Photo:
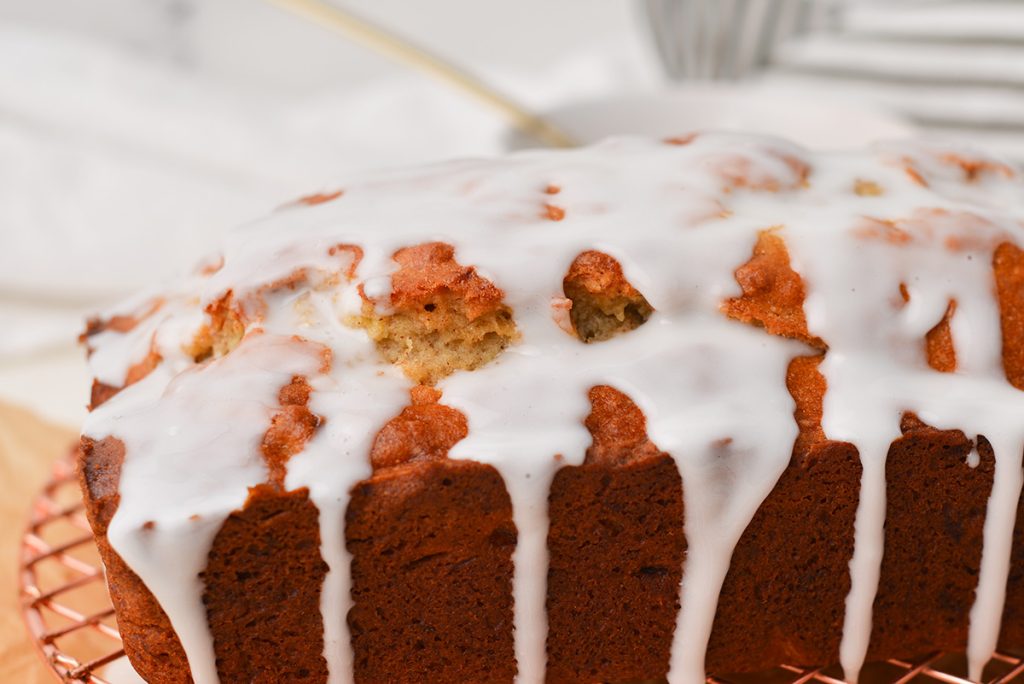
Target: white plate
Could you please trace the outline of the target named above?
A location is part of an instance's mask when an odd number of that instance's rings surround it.
[[[698,130],[739,130],[783,137],[816,149],[853,149],[879,139],[908,137],[916,132],[911,125],[897,116],[857,103],[831,100],[826,103],[806,92],[766,89],[755,86],[693,84],[659,92],[628,94],[593,100],[573,102],[545,112],[544,116],[562,128],[578,142],[584,144],[615,135],[629,134],[670,137]],[[517,148],[537,146],[517,133],[509,136],[510,147]]]

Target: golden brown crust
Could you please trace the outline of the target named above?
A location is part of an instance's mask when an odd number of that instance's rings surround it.
[[[698,137],[697,133],[692,132],[684,135],[667,138],[663,141],[667,144],[677,146],[682,146],[687,145],[694,141]]]
[[[578,255],[571,264],[564,280],[568,284],[591,295],[600,295],[610,298],[625,298],[634,299],[642,296],[625,277],[620,264],[612,257],[602,252],[589,250]]]
[[[855,180],[854,187],[854,193],[859,196],[866,197],[874,197],[884,195],[884,190],[879,184],[874,181],[859,178]]]
[[[120,387],[103,383],[93,378],[88,409],[91,411],[111,398],[124,388],[143,379],[163,361],[156,349],[156,337],[150,339],[150,348],[143,359],[129,367],[124,385]],[[125,334],[133,330],[140,323],[157,312],[165,304],[162,298],[153,298],[139,314],[115,315],[108,319],[91,318],[87,321],[86,330],[79,336],[79,341],[86,346],[87,352],[91,354],[89,339],[96,335],[107,331]]]
[[[442,393],[429,387],[417,386],[411,390],[411,405],[404,408],[400,414],[388,422],[375,437],[371,450],[370,459],[375,470],[417,461],[445,459],[452,446],[468,434],[467,420],[461,412],[439,403]]]
[[[926,360],[930,367],[940,372],[954,372],[956,368],[956,354],[952,335],[951,324],[952,318],[956,310],[956,300],[950,299],[942,319],[925,334],[924,345]],[[905,283],[900,283],[899,288],[901,299],[900,306],[910,302],[910,293]]]
[[[348,255],[349,264],[344,274],[349,281],[354,279],[359,265],[364,255],[363,249],[356,245],[344,243],[340,243],[327,249],[330,256]]]
[[[828,441],[821,426],[823,414],[823,402],[826,389],[826,380],[818,369],[824,355],[795,357],[788,366],[786,381],[787,387],[795,403],[794,415],[799,431],[793,451],[795,457],[804,457],[813,445]]]
[[[897,221],[889,219],[881,219],[870,217],[864,217],[860,224],[852,233],[856,236],[865,240],[883,241],[895,245],[907,244],[913,241],[911,233],[899,226]]]
[[[929,184],[919,170],[913,165],[912,161],[908,159],[903,159],[904,167],[904,171],[911,181],[920,186],[925,188],[929,187]]]
[[[956,300],[950,300],[942,319],[931,329],[926,333],[925,340],[926,358],[930,367],[941,372],[955,372],[957,365],[956,356],[950,324],[956,309]]]
[[[742,290],[742,296],[725,300],[722,306],[723,312],[731,318],[765,328],[768,333],[799,340],[819,349],[826,349],[825,342],[809,333],[803,307],[805,293],[802,278],[791,268],[789,254],[784,242],[774,229],[760,231],[751,259],[735,271],[735,277]]]
[[[601,385],[591,389],[588,394],[591,404],[591,411],[585,420],[585,425],[592,435],[592,443],[586,453],[585,462],[612,467],[632,461],[656,457],[662,453],[649,439],[646,430],[646,419],[639,407],[623,393],[609,386]]]
[[[462,303],[464,316],[470,321],[503,307],[504,293],[489,280],[479,275],[474,267],[461,265],[455,259],[454,249],[451,245],[435,242],[403,248],[395,252],[394,259],[400,267],[391,277],[392,290],[390,300],[391,306],[397,311],[421,314],[426,306],[432,303],[438,298],[453,297]]]
[[[163,298],[153,298],[139,313],[115,315],[107,319],[103,319],[96,317],[88,318],[86,325],[86,329],[79,337],[80,342],[87,345],[90,337],[106,331],[121,333],[126,333],[131,331],[141,322],[158,311],[164,304]]]
[[[996,248],[993,259],[993,263],[1000,313],[1003,365],[1007,380],[1018,389],[1024,390],[1024,251],[1010,243],[1002,243]]]
[[[348,321],[353,325],[364,328],[384,358],[402,368],[407,377],[419,384],[431,385],[457,370],[473,370],[495,359],[518,335],[511,309],[502,302],[504,293],[470,266],[463,266],[455,260],[453,247],[442,243],[428,243],[399,250],[393,257],[400,267],[391,277],[390,313],[378,313],[374,303],[364,296],[363,314]]]
[[[566,214],[565,209],[550,202],[543,204],[543,210],[541,214],[542,218],[553,221],[560,221],[564,219]]]
[[[295,376],[289,384],[282,387],[279,393],[280,410],[275,413],[261,444],[261,450],[269,471],[268,482],[282,492],[287,471],[287,464],[291,457],[299,453],[323,422],[323,418],[311,412],[307,407],[312,389],[304,376]]]
[[[106,402],[118,393],[122,388],[106,384],[94,379],[91,386],[90,395],[90,402],[88,408],[91,411]]]

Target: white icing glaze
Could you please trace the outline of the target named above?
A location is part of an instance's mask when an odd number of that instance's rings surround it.
[[[841,659],[847,678],[855,681],[867,651],[871,630],[871,615],[883,551],[886,489],[885,462],[890,443],[900,435],[899,422],[903,412],[912,411],[935,428],[962,429],[970,436],[1014,434],[1016,418],[1024,407],[1024,395],[1010,387],[1003,377],[998,312],[992,272],[992,254],[998,243],[1021,232],[1018,215],[1000,216],[1008,183],[993,183],[992,195],[950,179],[948,165],[937,165],[928,150],[892,146],[883,153],[889,158],[911,158],[940,195],[927,197],[924,188],[910,188],[877,207],[864,208],[864,216],[908,219],[898,224],[908,237],[895,245],[885,239],[866,239],[855,231],[827,231],[822,228],[837,221],[849,225],[849,209],[842,205],[791,219],[784,230],[795,268],[803,277],[809,293],[805,305],[809,330],[829,342],[829,351],[820,368],[828,382],[822,426],[829,438],[851,442],[858,448],[863,469],[861,498],[857,516],[854,558],[851,563],[853,585],[847,603]],[[971,642],[972,671],[976,676],[993,651],[1001,612],[1007,572],[997,577],[1000,556],[1008,557],[1017,500],[1012,491],[993,496],[986,524],[986,538],[1005,538],[998,549],[986,547],[979,601],[972,614]],[[950,298],[958,302],[951,326],[958,367],[956,374],[938,374],[927,367],[920,340],[941,319]],[[1021,440],[1012,438],[997,451],[997,492],[1020,480]],[[814,183],[824,185],[849,183],[849,177],[834,168],[817,168]],[[911,300],[903,307],[898,304],[900,283],[905,283]],[[970,201],[965,207],[948,201],[952,197]],[[1010,483],[999,483],[1000,476],[1007,476]]]
[[[244,340],[233,353],[207,365],[190,368],[170,379],[159,369],[119,394],[108,410],[91,412],[83,432],[98,439],[112,434],[125,443],[120,504],[107,532],[110,544],[132,569],[146,582],[178,633],[196,684],[214,683],[218,681],[200,579],[210,547],[227,514],[244,506],[249,488],[266,481],[267,473],[259,446],[271,418],[279,390],[295,375],[315,375],[322,361],[317,348],[283,337],[257,333]]]
[[[330,417],[302,452],[289,461],[285,486],[289,491],[307,486],[312,500],[320,512],[321,553],[330,568],[321,594],[321,610],[324,621],[324,654],[330,674],[329,684],[344,684],[352,681],[352,660],[346,616],[350,607],[350,557],[344,545],[344,518],[351,487],[372,474],[368,458],[372,440],[379,429],[407,399],[405,384],[395,369],[381,367],[372,344],[362,332],[341,326],[335,294],[312,291],[288,299],[307,300],[298,306],[270,307],[278,313],[267,321],[267,328],[296,331],[305,338],[314,340],[335,351],[330,375],[313,378],[310,410],[317,415]]]
[[[385,173],[344,186],[343,197],[314,207],[290,207],[234,233],[225,244],[222,268],[211,276],[196,275],[165,296],[163,306],[128,334],[106,331],[90,339],[95,376],[117,386],[153,344],[165,360],[157,370],[94,411],[85,430],[94,439],[114,434],[127,445],[120,507],[111,526],[111,543],[154,592],[182,639],[198,684],[216,680],[197,578],[218,525],[266,475],[257,449],[281,388],[296,373],[310,375],[312,411],[328,421],[288,465],[287,488],[308,487],[321,518],[321,552],[330,569],[320,599],[331,684],[351,681],[352,658],[346,621],[350,580],[343,524],[351,486],[370,475],[368,455],[375,432],[407,403],[408,380],[380,360],[364,334],[340,323],[361,305],[357,285],[381,308],[386,307],[397,248],[437,240],[454,244],[459,262],[472,265],[503,289],[523,337],[494,361],[476,371],[455,373],[440,383],[445,402],[466,414],[470,433],[450,454],[494,465],[505,480],[518,533],[514,560],[515,647],[520,683],[543,682],[545,664],[548,489],[558,467],[581,463],[591,438],[583,426],[589,387],[606,383],[627,393],[646,413],[651,440],[675,459],[684,483],[688,553],[669,678],[673,684],[703,681],[705,649],[735,542],[787,465],[797,431],[785,378],[789,360],[812,350],[724,317],[720,303],[739,292],[733,273],[749,257],[760,230],[777,226],[805,283],[808,329],[830,345],[821,369],[828,381],[823,426],[829,438],[853,442],[861,454],[863,477],[841,654],[847,677],[855,680],[867,650],[883,544],[886,454],[906,410],[932,425],[987,437],[996,450],[997,476],[986,519],[981,577],[969,628],[972,673],[989,658],[998,634],[1021,471],[1023,394],[1008,385],[1001,370],[999,322],[991,269],[992,248],[1007,237],[1023,245],[1021,181],[1000,170],[983,172],[969,184],[944,151],[916,145],[887,145],[862,155],[814,155],[780,141],[708,133],[683,146],[625,138],[575,152],[518,154],[502,161],[470,161]],[[590,248],[613,255],[657,311],[642,328],[606,342],[586,346],[562,331],[550,305],[574,256]],[[249,327],[264,329],[225,357],[196,368],[181,350],[202,323],[201,309],[230,290],[243,303],[258,292],[266,306]],[[959,372],[939,374],[925,363],[922,337],[942,316],[950,299],[958,301],[952,326]],[[351,262],[328,250],[337,244],[358,244],[364,252],[352,283],[338,277]],[[327,374],[310,367],[309,346],[330,348],[334,360]],[[864,217],[896,220],[910,240],[886,241],[884,231]],[[882,196],[860,198],[852,190],[858,178],[879,184]],[[302,269],[308,277],[290,289],[267,290]],[[547,202],[566,210],[561,222],[543,217]],[[919,185],[903,168],[910,161],[930,186]],[[185,523],[193,507],[203,511],[202,524]],[[811,169],[806,182],[793,160],[805,160]],[[153,439],[180,425],[174,440]],[[219,399],[208,412],[190,406]],[[171,553],[188,561],[165,567]],[[294,334],[314,343],[281,342]],[[148,519],[158,520],[154,530],[139,531]],[[911,299],[900,306],[901,282]],[[144,299],[123,310],[143,309]]]

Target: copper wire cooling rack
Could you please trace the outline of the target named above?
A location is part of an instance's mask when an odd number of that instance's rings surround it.
[[[96,673],[105,666],[125,656],[106,587],[102,568],[85,515],[72,463],[68,459],[57,462],[53,476],[33,503],[20,551],[20,586],[23,612],[27,626],[45,660],[61,681],[77,684],[110,684]]]
[[[72,462],[63,460],[57,464],[52,478],[32,505],[30,519],[21,545],[20,574],[22,605],[26,623],[43,657],[58,679],[68,684],[120,684],[103,679],[99,673],[107,666],[125,657],[104,580],[103,572],[86,519]],[[966,661],[962,654],[936,654],[907,661],[895,660],[867,665],[861,675],[862,684],[972,684],[966,677]],[[843,684],[841,672],[837,666],[811,670],[782,666],[769,672],[750,675],[708,678],[708,684]],[[984,670],[984,684],[1024,683],[1024,655],[997,654]]]

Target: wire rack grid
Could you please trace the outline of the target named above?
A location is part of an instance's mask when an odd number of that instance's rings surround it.
[[[59,681],[69,684],[120,684],[100,676],[104,669],[125,658],[112,606],[106,588],[103,571],[84,512],[73,463],[63,459],[56,466],[53,476],[33,503],[20,551],[20,590],[25,621],[40,653]],[[860,684],[972,684],[966,677],[966,658],[961,654],[932,654],[911,660],[891,660],[866,666],[861,675]],[[784,666],[757,675],[709,676],[707,684],[844,684],[840,668],[834,666],[812,669]],[[999,653],[986,666],[982,679],[985,684],[1024,683],[1024,656]]]

